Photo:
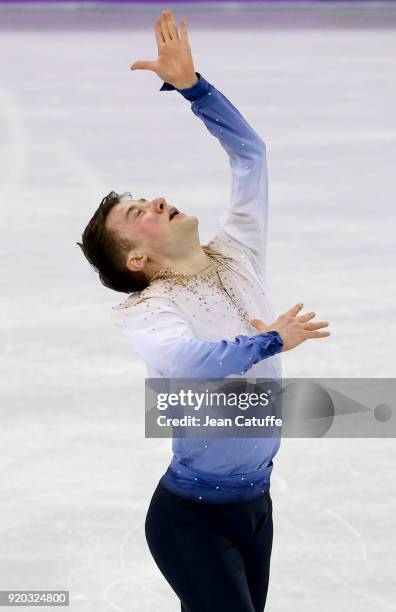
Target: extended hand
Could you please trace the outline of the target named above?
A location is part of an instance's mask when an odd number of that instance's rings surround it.
[[[303,308],[303,304],[299,303],[288,311],[278,317],[272,325],[267,325],[262,321],[257,319],[253,319],[249,322],[261,333],[266,333],[270,331],[277,331],[280,335],[284,343],[282,351],[287,351],[297,346],[304,341],[313,338],[321,338],[329,336],[331,332],[324,332],[316,331],[330,325],[326,320],[325,322],[307,323],[317,315],[314,311],[297,317],[298,312]]]
[[[191,50],[188,38],[186,21],[183,18],[180,23],[180,37],[174,17],[170,10],[162,11],[160,17],[156,22],[156,37],[158,49],[158,59],[155,61],[145,61],[141,60],[134,62],[131,66],[131,70],[141,69],[154,71],[159,76],[161,80],[168,82],[178,89],[192,87],[197,81]]]

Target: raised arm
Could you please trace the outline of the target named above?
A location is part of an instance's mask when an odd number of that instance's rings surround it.
[[[217,138],[228,156],[232,175],[232,183],[230,205],[220,218],[218,231],[216,236],[220,241],[226,237],[231,239],[238,246],[244,249],[251,258],[258,274],[264,275],[267,232],[268,202],[266,151],[265,143],[228,99],[195,70],[185,20],[181,20],[180,37],[172,11],[163,11],[156,23],[156,36],[158,48],[158,59],[154,61],[138,61],[131,65],[132,69],[146,69],[154,71],[164,82],[160,91],[164,91],[177,89],[191,104],[191,108],[195,115],[201,119],[210,133]]]
[[[265,143],[228,99],[197,72],[198,81],[190,88],[179,89],[180,94],[191,102],[191,108],[194,114],[203,121],[207,129],[219,142],[228,155],[232,179],[230,204],[220,218],[216,238],[221,242],[228,237],[238,246],[244,249],[251,258],[258,274],[265,276],[268,209],[268,187]],[[165,83],[160,90],[175,89],[171,84]]]

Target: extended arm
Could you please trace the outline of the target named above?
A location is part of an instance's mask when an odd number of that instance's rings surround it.
[[[251,127],[240,113],[224,95],[195,71],[185,20],[181,20],[180,35],[172,12],[168,10],[162,12],[160,17],[156,22],[156,37],[158,48],[158,59],[154,61],[137,61],[132,64],[131,69],[144,69],[153,71],[165,82],[159,91],[176,89],[188,100],[195,115],[201,119],[211,134],[218,139],[221,145],[228,155],[232,176],[231,202],[228,208],[220,218],[219,229],[216,236],[221,241],[224,235],[239,247],[244,249],[252,260],[258,274],[265,275],[265,258],[267,231],[268,197],[266,153],[265,143]]]
[[[125,315],[120,324],[122,330],[129,338],[136,353],[143,358],[145,362],[166,378],[224,378],[233,374],[245,374],[255,363],[282,351],[283,343],[281,336],[275,331],[250,336],[238,335],[235,340],[205,341],[195,338],[189,324],[173,304],[165,298],[149,298],[135,305]]]
[[[267,235],[268,205],[268,187],[265,143],[228,99],[196,71],[197,81],[192,87],[177,90],[190,102],[193,113],[202,120],[208,130],[219,142],[229,157],[232,179],[230,205],[220,218],[218,233],[223,231],[249,254],[259,274],[264,276]],[[172,85],[165,82],[159,91],[177,89]]]

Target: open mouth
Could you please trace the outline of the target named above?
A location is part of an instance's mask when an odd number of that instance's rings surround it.
[[[179,212],[176,208],[172,207],[169,214],[169,219],[170,221],[174,219],[179,213]]]

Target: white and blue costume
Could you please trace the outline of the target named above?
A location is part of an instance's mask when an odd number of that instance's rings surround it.
[[[266,277],[266,255],[268,204],[268,187],[265,143],[227,98],[197,72],[198,82],[191,88],[178,90],[191,104],[191,109],[221,145],[229,158],[232,180],[230,203],[221,216],[216,232],[209,244],[217,252],[215,273],[221,281],[222,287],[215,282],[212,275],[188,275],[169,271],[138,294],[134,293],[124,302],[113,309],[123,331],[130,339],[135,352],[145,360],[149,378],[211,378],[240,377],[281,379],[280,352],[284,343],[278,333],[258,334],[248,321],[255,317],[271,324],[275,318],[269,298]],[[269,490],[272,460],[279,448],[280,438],[242,438],[174,438],[172,445],[174,456],[161,482],[167,489],[182,496],[205,503],[253,500]],[[160,91],[175,89],[171,84],[164,83]]]

